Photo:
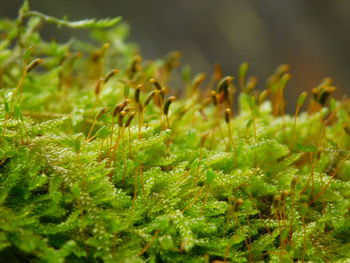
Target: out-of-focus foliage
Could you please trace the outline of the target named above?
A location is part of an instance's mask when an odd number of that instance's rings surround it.
[[[0,258],[9,262],[245,262],[303,262],[345,262],[350,259],[349,177],[350,173],[350,128],[349,101],[337,101],[329,98],[335,89],[328,78],[312,91],[312,96],[300,95],[294,116],[285,115],[284,89],[290,77],[287,66],[282,64],[268,80],[266,90],[259,92],[255,89],[256,79],[247,77],[248,63],[242,65],[236,79],[222,75],[219,65],[207,82],[204,74],[192,75],[188,68],[183,69],[183,94],[176,100],[169,82],[173,76],[173,69],[179,66],[179,53],[175,52],[158,61],[143,61],[136,48],[125,41],[128,28],[117,19],[70,22],[50,17],[30,10],[28,4],[24,4],[16,21],[2,20],[0,26]],[[93,40],[89,43],[76,40],[65,43],[47,42],[40,37],[39,30],[42,24],[49,22],[68,27],[90,29]],[[306,112],[300,112],[306,101],[310,103]]]

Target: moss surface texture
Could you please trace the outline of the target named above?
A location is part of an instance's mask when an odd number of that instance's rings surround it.
[[[0,262],[214,262],[349,262],[350,258],[350,160],[350,101],[332,99],[334,88],[330,79],[325,79],[315,88],[300,95],[292,114],[285,114],[286,99],[283,94],[290,78],[287,65],[281,65],[258,90],[256,78],[249,76],[248,63],[243,63],[238,72],[230,76],[224,76],[218,64],[211,75],[193,74],[189,68],[180,66],[178,52],[172,52],[162,59],[152,61],[143,59],[135,46],[125,41],[127,26],[118,19],[71,21],[54,18],[31,10],[26,2],[20,10],[17,20],[0,20]],[[88,31],[92,41],[71,40],[65,43],[44,40],[38,31],[46,24]]]

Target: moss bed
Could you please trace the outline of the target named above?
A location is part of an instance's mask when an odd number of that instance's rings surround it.
[[[261,262],[350,262],[350,218],[349,214],[350,180],[350,101],[331,98],[335,89],[330,79],[325,79],[315,88],[300,95],[293,114],[285,114],[286,99],[282,95],[290,77],[287,65],[281,65],[268,79],[265,87],[256,88],[256,78],[248,76],[248,63],[243,63],[235,76],[224,76],[218,64],[212,75],[193,74],[189,68],[180,66],[180,52],[173,52],[159,60],[144,60],[134,45],[126,42],[127,26],[118,19],[71,21],[54,18],[32,10],[26,2],[21,8],[17,20],[0,20],[0,262]],[[92,41],[73,40],[63,43],[43,39],[38,31],[47,23],[88,31]]]

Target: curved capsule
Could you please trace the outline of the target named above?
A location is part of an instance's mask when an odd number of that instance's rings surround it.
[[[34,68],[43,63],[44,61],[45,60],[39,58],[34,60],[26,67],[26,70],[25,70],[27,74],[31,72]]]
[[[145,100],[144,105],[147,106],[150,102],[154,96],[157,91],[155,90],[154,90],[150,92]]]
[[[172,102],[173,102],[177,99],[176,98],[175,96],[172,96],[168,98],[164,106],[163,111],[165,115],[168,115],[169,108]]]
[[[125,124],[125,127],[129,127],[132,121],[136,115],[136,112],[131,112]]]

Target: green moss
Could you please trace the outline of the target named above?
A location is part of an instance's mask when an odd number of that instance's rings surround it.
[[[54,18],[32,11],[24,4],[16,21],[0,20],[0,262],[17,262],[264,262],[347,262],[350,258],[349,176],[350,130],[349,101],[328,100],[334,90],[329,79],[324,80],[305,101],[305,92],[299,98],[294,115],[285,114],[283,91],[290,77],[287,66],[282,64],[269,79],[265,91],[256,90],[256,78],[248,78],[248,63],[241,66],[237,81],[222,75],[218,68],[206,81],[204,74],[192,75],[188,67],[183,67],[183,82],[173,81],[177,74],[173,72],[179,65],[179,52],[173,52],[162,60],[144,61],[135,46],[126,42],[127,28],[119,19],[91,20],[71,22]],[[59,26],[90,30],[93,41],[82,42],[77,40],[61,43],[43,40],[38,31],[42,23],[53,23]],[[177,83],[183,94],[176,99],[170,95],[181,93],[172,83]]]

